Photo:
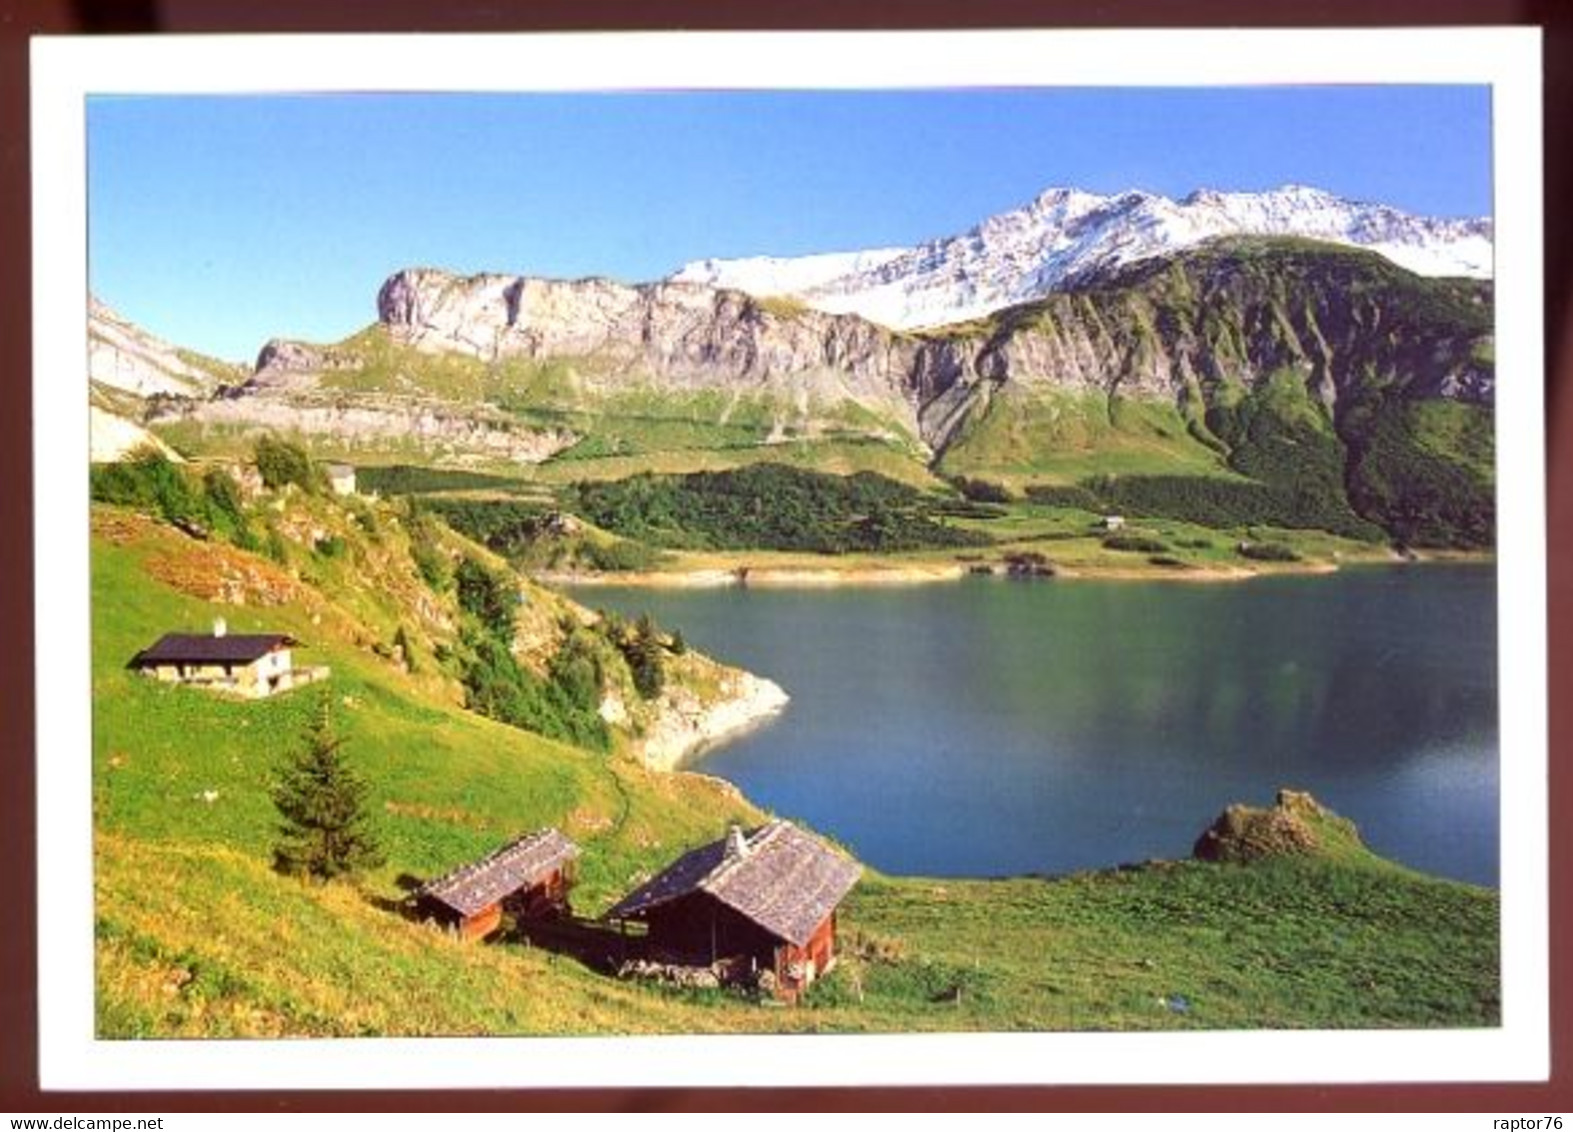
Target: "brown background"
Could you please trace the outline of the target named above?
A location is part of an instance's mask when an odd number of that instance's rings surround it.
[[[1573,821],[1573,775],[1564,761],[1573,737],[1573,704],[1565,694],[1573,647],[1573,329],[1568,318],[1573,270],[1568,214],[1573,208],[1573,5],[1561,0],[1337,0],[1274,4],[1261,0],[969,0],[965,3],[891,0],[795,0],[791,5],[706,4],[699,0],[538,0],[528,4],[491,0],[297,0],[225,4],[214,0],[0,0],[0,415],[0,613],[6,678],[0,681],[0,1051],[0,1112],[31,1113],[380,1110],[837,1108],[935,1110],[988,1108],[1105,1111],[1316,1110],[1472,1111],[1500,1115],[1573,1111],[1573,901]],[[1380,26],[1516,24],[1545,27],[1546,392],[1549,463],[1549,558],[1553,1078],[1549,1084],[1416,1086],[1095,1088],[1091,1087],[745,1090],[650,1090],[434,1092],[43,1094],[38,1091],[36,1037],[36,857],[33,752],[30,353],[31,345],[27,36],[34,34],[387,31],[400,32],[718,28],[876,29],[897,27]]]

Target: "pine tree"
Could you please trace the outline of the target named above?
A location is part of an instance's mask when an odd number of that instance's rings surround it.
[[[664,688],[665,676],[663,661],[663,651],[658,630],[652,617],[646,612],[638,619],[632,638],[625,651],[636,689],[643,699],[650,700],[657,698]]]
[[[341,753],[345,741],[334,728],[327,696],[322,696],[307,732],[303,748],[289,759],[280,773],[271,796],[283,820],[279,827],[281,838],[274,851],[274,869],[287,874],[326,879],[350,876],[382,864],[383,857],[368,824],[366,806],[368,787]]]

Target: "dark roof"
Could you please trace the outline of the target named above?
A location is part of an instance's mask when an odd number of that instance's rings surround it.
[[[742,855],[728,851],[728,837],[687,853],[658,876],[635,890],[606,914],[608,919],[636,919],[651,909],[696,892],[706,893],[781,939],[802,947],[857,881],[863,867],[784,820],[775,820],[747,835]]]
[[[422,887],[419,894],[433,899],[466,916],[473,915],[512,893],[542,880],[554,870],[579,855],[578,847],[554,827],[520,837],[478,861],[462,866]]]
[[[169,633],[133,658],[133,666],[178,663],[250,663],[275,650],[299,644],[297,640],[285,634],[228,634],[224,635]]]

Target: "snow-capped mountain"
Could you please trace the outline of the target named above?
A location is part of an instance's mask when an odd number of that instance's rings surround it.
[[[1039,299],[1078,277],[1193,246],[1213,237],[1229,235],[1300,236],[1370,249],[1421,275],[1487,278],[1492,274],[1493,230],[1491,219],[1441,219],[1416,216],[1386,205],[1347,200],[1318,189],[1293,185],[1262,193],[1197,191],[1179,201],[1138,190],[1105,197],[1065,187],[1047,190],[1025,206],[989,218],[962,235],[933,240],[908,249],[881,249],[790,258],[708,259],[687,264],[669,278],[737,289],[754,294],[790,296],[824,312],[856,314],[896,328],[932,326],[974,318],[1012,304]]]

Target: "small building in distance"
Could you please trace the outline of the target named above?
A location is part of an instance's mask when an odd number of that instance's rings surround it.
[[[689,852],[653,879],[637,888],[606,914],[608,920],[621,923],[642,922],[648,928],[647,943],[650,954],[734,970],[742,962],[755,974],[769,972],[777,995],[790,1000],[835,964],[836,908],[861,875],[861,866],[785,820],[775,820],[749,833],[734,825],[722,839]]]
[[[329,484],[333,492],[338,495],[344,496],[356,494],[357,489],[356,480],[356,470],[352,465],[341,463],[328,463],[325,469]]]
[[[457,930],[466,939],[481,939],[499,928],[505,910],[519,919],[551,918],[568,912],[574,863],[580,852],[576,844],[553,827],[519,837],[483,858],[457,868],[419,888],[415,898],[417,914]]]
[[[295,667],[291,650],[301,643],[287,634],[229,634],[224,619],[215,619],[212,634],[169,633],[136,655],[129,666],[161,681],[184,684],[258,699],[327,677],[328,667]]]
[[[1109,531],[1118,531],[1125,527],[1125,520],[1122,515],[1104,515],[1100,520],[1099,524],[1102,529]]]

